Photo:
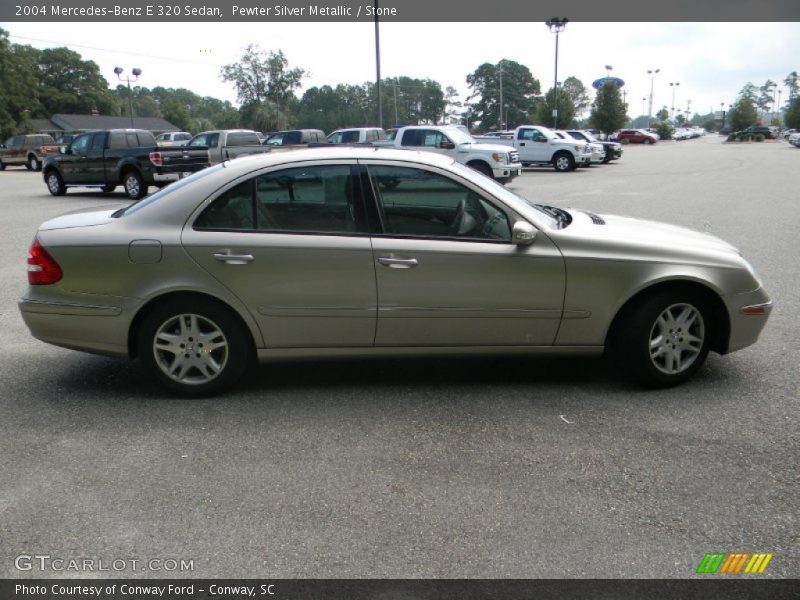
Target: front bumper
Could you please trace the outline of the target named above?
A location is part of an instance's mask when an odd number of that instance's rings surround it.
[[[724,297],[730,319],[730,333],[727,352],[733,352],[751,345],[756,342],[768,319],[773,307],[773,303],[769,296],[763,288],[759,287],[755,291]]]
[[[511,163],[500,167],[493,168],[493,175],[496,180],[509,181],[522,174],[522,163]]]

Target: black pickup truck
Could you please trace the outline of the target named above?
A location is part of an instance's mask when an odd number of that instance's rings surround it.
[[[61,148],[58,154],[46,158],[42,166],[44,180],[51,194],[58,196],[65,195],[67,187],[76,186],[100,187],[104,192],[111,192],[119,185],[123,185],[126,193],[131,199],[138,199],[146,195],[148,186],[162,187],[189,174],[206,168],[209,164],[208,148],[189,149],[184,147],[168,148],[158,147],[152,132],[130,128],[95,131],[77,136],[68,146]]]

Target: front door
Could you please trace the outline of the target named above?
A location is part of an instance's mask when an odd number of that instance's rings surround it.
[[[561,254],[548,237],[540,233],[532,246],[522,247],[511,243],[512,213],[499,202],[483,195],[480,189],[465,180],[458,180],[433,168],[408,167],[383,163],[368,165],[371,183],[369,187],[377,202],[381,232],[372,237],[378,293],[378,326],[375,346],[536,346],[553,344],[561,317],[565,284],[565,270]]]
[[[360,190],[354,183],[355,161],[345,164],[340,161],[254,173],[240,180],[213,199],[196,219],[185,227],[182,236],[183,245],[196,262],[236,295],[247,307],[258,323],[268,348],[363,346],[373,346],[376,322],[376,289],[371,247]]]
[[[549,161],[549,150],[546,137],[538,129],[531,127],[520,127],[517,133],[517,145],[521,162],[544,162]]]

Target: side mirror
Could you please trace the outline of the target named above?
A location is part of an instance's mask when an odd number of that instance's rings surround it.
[[[63,155],[69,153],[69,148],[66,146],[60,146],[58,151],[60,152],[58,153]]]
[[[523,221],[518,221],[514,223],[512,230],[512,243],[521,246],[527,246],[532,244],[536,236],[536,230],[530,223]]]
[[[442,140],[439,144],[439,148],[444,149],[454,149],[456,145],[452,142],[446,140]]]

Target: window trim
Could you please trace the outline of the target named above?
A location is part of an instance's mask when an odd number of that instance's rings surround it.
[[[457,175],[431,165],[392,160],[383,161],[372,159],[358,161],[363,170],[362,176],[362,186],[367,186],[365,202],[368,206],[367,215],[371,230],[376,223],[379,229],[373,230],[372,236],[387,239],[405,239],[435,241],[453,241],[469,243],[484,243],[514,245],[512,240],[497,240],[482,238],[469,238],[454,236],[437,236],[402,234],[386,232],[383,216],[382,203],[379,199],[379,193],[375,188],[374,178],[369,171],[369,166],[391,166],[428,171],[453,180],[472,191],[481,199],[506,216],[509,223],[509,229],[513,231],[513,223],[519,220],[529,221],[516,213],[500,201],[492,197],[488,199],[484,190]],[[367,183],[363,181],[366,177]]]

